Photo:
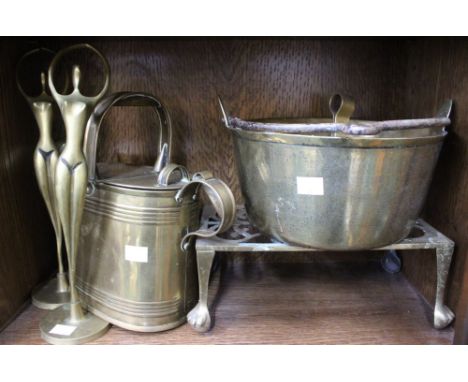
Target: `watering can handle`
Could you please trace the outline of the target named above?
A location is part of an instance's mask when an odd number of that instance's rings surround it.
[[[161,127],[159,133],[159,156],[156,162],[161,170],[165,165],[170,162],[171,154],[172,130],[170,115],[160,101],[150,94],[137,92],[117,92],[105,98],[97,104],[88,122],[84,140],[85,155],[88,165],[88,177],[90,182],[95,182],[99,174],[96,174],[96,157],[98,136],[101,124],[105,116],[112,106],[152,106],[159,121]]]
[[[188,195],[192,198],[197,195],[199,189],[203,189],[208,197],[220,219],[219,225],[214,228],[200,228],[195,231],[187,233],[181,240],[181,246],[182,250],[187,250],[190,244],[190,239],[195,237],[208,238],[213,237],[220,233],[224,232],[230,228],[235,221],[236,205],[234,197],[229,187],[222,181],[212,176],[211,172],[206,171],[193,174],[192,181],[180,189],[175,196],[176,202],[182,203],[185,196]]]

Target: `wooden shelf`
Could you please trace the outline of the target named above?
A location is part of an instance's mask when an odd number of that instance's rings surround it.
[[[195,333],[188,324],[167,332],[153,333],[134,333],[113,326],[106,335],[92,343],[99,344],[451,344],[453,340],[453,329],[437,330],[431,326],[432,309],[401,274],[390,275],[382,270],[376,256],[315,254],[296,262],[271,262],[269,258],[247,257],[243,259],[227,257],[214,275],[210,288],[214,326],[212,330],[205,334]],[[46,312],[30,306],[0,334],[0,344],[44,344],[38,328],[40,319]]]
[[[354,96],[357,101],[355,117],[372,120],[427,117],[434,114],[445,98],[454,99],[454,111],[421,217],[456,243],[447,286],[446,304],[455,314],[455,343],[468,343],[468,226],[467,167],[468,118],[468,40],[464,38],[207,38],[150,38],[29,37],[3,39],[0,44],[2,93],[9,95],[0,101],[0,177],[0,247],[2,254],[0,265],[0,327],[4,326],[25,303],[33,287],[48,277],[56,266],[54,234],[46,209],[39,192],[32,164],[32,154],[38,138],[37,125],[15,82],[16,65],[20,57],[32,48],[43,46],[56,50],[78,42],[90,42],[108,58],[112,71],[111,91],[135,90],[155,94],[171,112],[173,127],[173,162],[188,166],[191,172],[209,170],[229,185],[239,203],[243,203],[237,172],[231,135],[223,126],[216,97],[220,94],[232,115],[245,118],[329,116],[328,97],[337,92]],[[272,342],[339,343],[426,343],[451,342],[450,333],[431,330],[429,310],[403,277],[366,273],[348,285],[343,273],[334,274],[328,281],[304,264],[306,275],[285,285],[268,266],[259,282],[241,278],[236,271],[226,273],[227,290],[222,293],[215,311],[218,319],[213,331],[205,336],[194,333],[186,326],[163,334],[141,335],[114,329],[100,341],[110,343],[154,342],[179,343]],[[152,113],[145,108],[116,108],[108,115],[100,137],[98,160],[131,165],[152,164],[156,158],[157,135],[153,132]],[[435,296],[436,258],[423,252],[402,253],[405,277],[431,303]],[[0,341],[40,341],[36,327],[41,313],[30,307],[0,337]],[[289,297],[302,303],[291,307],[265,303],[251,306],[252,295],[269,301],[269,294],[284,290],[284,301]],[[32,70],[25,74],[24,85],[27,90],[39,90],[38,76]],[[355,292],[364,279],[382,292],[364,290],[358,300]],[[61,118],[55,111],[56,141],[64,140]],[[98,82],[86,81],[86,86],[98,86]],[[402,293],[396,301],[393,288]],[[319,282],[327,282],[325,291]],[[270,290],[264,285],[275,285]]]

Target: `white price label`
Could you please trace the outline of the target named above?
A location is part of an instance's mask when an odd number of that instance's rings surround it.
[[[323,177],[297,177],[297,193],[301,195],[324,195],[324,190]]]
[[[58,324],[56,324],[48,333],[61,335],[66,336],[68,336],[72,334],[75,331],[76,327],[77,326]]]
[[[147,263],[148,261],[148,247],[125,245],[125,260],[134,262]]]

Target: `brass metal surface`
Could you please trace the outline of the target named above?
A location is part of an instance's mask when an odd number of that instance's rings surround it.
[[[145,331],[156,331],[165,330],[177,326],[185,321],[185,314],[195,301],[197,293],[193,250],[183,252],[179,245],[183,233],[197,229],[201,207],[200,202],[188,199],[182,204],[176,203],[175,196],[176,190],[150,192],[97,182],[92,194],[87,195],[80,240],[80,247],[77,268],[77,285],[83,299],[94,313],[114,324],[130,330]],[[132,258],[131,250],[145,251],[144,258]]]
[[[211,320],[208,302],[208,287],[213,261],[216,253],[225,253],[240,252],[248,254],[260,252],[274,252],[289,253],[314,252],[320,250],[277,242],[261,234],[248,221],[246,212],[243,206],[238,206],[236,219],[232,227],[221,236],[197,239],[196,250],[199,284],[199,300],[196,306],[188,313],[187,320],[194,330],[201,332],[205,332],[211,329]],[[437,258],[437,292],[434,306],[433,325],[436,329],[442,329],[451,324],[454,319],[454,314],[445,304],[445,289],[455,243],[422,219],[418,219],[415,224],[414,231],[403,240],[393,244],[373,249],[375,251],[387,251],[403,250],[408,251],[421,249],[434,250]],[[215,212],[209,208],[205,208],[203,212],[205,224],[209,224],[210,216],[215,216]]]
[[[159,172],[167,164],[171,162],[172,136],[172,129],[170,116],[163,104],[151,94],[139,92],[118,92],[102,100],[96,107],[89,122],[89,127],[86,131],[84,141],[85,155],[88,161],[89,173],[89,178],[92,180],[96,179],[96,155],[97,141],[99,134],[99,130],[101,127],[101,122],[105,117],[108,111],[114,106],[132,106],[132,105],[153,107],[153,114],[157,123],[158,139],[159,143],[158,152],[160,154],[156,162],[155,172]]]
[[[38,308],[48,310],[53,310],[61,306],[70,302],[70,296],[67,278],[65,273],[62,274],[58,273],[55,277],[36,287],[31,294],[32,303]]]
[[[367,249],[389,245],[405,238],[413,227],[422,207],[445,134],[444,126],[449,123],[448,114],[431,119],[375,122],[354,122],[335,124],[326,120],[290,120],[247,122],[232,118],[223,109],[224,121],[233,133],[237,163],[242,191],[250,221],[262,232],[282,242],[316,248],[332,250],[348,250]],[[300,187],[300,182],[309,182],[304,189]],[[445,107],[445,113],[450,113],[450,107]]]
[[[33,50],[25,54],[17,64],[16,81],[18,87],[31,109],[39,129],[39,140],[35,149],[33,158],[34,168],[38,185],[45,204],[55,232],[56,242],[58,273],[56,277],[34,289],[32,293],[32,302],[38,307],[42,309],[54,309],[65,303],[69,302],[70,298],[68,282],[64,268],[62,256],[62,230],[56,204],[54,188],[55,186],[55,174],[59,152],[52,138],[53,104],[54,100],[46,91],[46,73],[41,73],[40,79],[42,87],[41,93],[37,96],[31,96],[26,93],[21,85],[19,71],[24,60],[40,52],[46,52],[53,56],[54,52],[44,48]]]
[[[49,343],[57,345],[74,345],[88,343],[100,337],[108,331],[110,325],[105,321],[92,314],[86,314],[77,321],[72,319],[73,313],[73,305],[65,304],[47,314],[40,322],[41,337]]]
[[[355,104],[354,100],[350,97],[337,94],[330,97],[329,104],[329,108],[332,114],[334,123],[348,123],[355,109]]]
[[[235,219],[236,206],[234,197],[228,186],[223,182],[218,179],[214,178],[210,172],[195,173],[191,182],[183,187],[175,196],[178,203],[182,203],[184,199],[187,195],[192,198],[197,195],[197,191],[200,187],[205,191],[207,196],[217,215],[220,219],[217,225],[209,227],[204,227],[192,232],[187,232],[181,241],[180,245],[182,249],[187,249],[190,245],[190,239],[197,237],[204,238],[213,237],[220,233],[224,232],[231,227]]]
[[[89,183],[81,231],[77,271],[77,286],[90,311],[116,325],[133,331],[148,332],[167,330],[180,325],[186,320],[186,314],[195,304],[197,297],[196,257],[188,238],[195,236],[212,236],[229,228],[234,216],[235,206],[232,194],[227,186],[207,172],[195,174],[192,179],[185,167],[170,162],[172,129],[168,112],[156,98],[144,93],[124,92],[111,95],[98,104],[87,128],[85,143],[86,156],[89,164],[96,164],[96,156],[98,137],[103,119],[112,106],[138,102],[138,106],[152,106],[155,112],[155,129],[159,130],[158,157],[154,166],[135,167],[100,163],[96,170],[89,168]],[[208,229],[200,228],[201,200],[199,196],[203,189],[219,213],[220,219],[217,225]]]
[[[76,328],[66,339],[67,343],[81,343],[103,333],[108,323],[97,318],[82,308],[75,284],[76,260],[78,249],[80,228],[82,219],[87,182],[87,166],[82,147],[86,124],[94,107],[106,92],[109,84],[109,64],[102,54],[93,47],[87,44],[80,44],[71,46],[60,51],[51,62],[48,75],[49,88],[60,109],[66,130],[66,140],[64,148],[58,159],[55,176],[55,193],[58,211],[63,230],[69,265],[70,301],[63,309],[52,311],[41,323],[41,331],[44,339],[52,343],[63,343],[62,335],[48,331],[54,322],[58,325],[64,320],[72,323]],[[78,66],[73,67],[72,77],[73,91],[67,95],[59,94],[54,85],[54,73],[57,62],[68,52],[82,49],[91,50],[99,57],[104,66],[105,83],[100,93],[93,97],[83,96],[80,92],[81,72]]]

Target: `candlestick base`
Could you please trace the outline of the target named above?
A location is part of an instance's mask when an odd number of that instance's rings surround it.
[[[41,337],[49,343],[59,345],[70,345],[88,343],[102,336],[110,327],[109,323],[88,312],[79,320],[71,320],[70,309],[70,304],[66,304],[50,312],[41,320],[40,325]]]
[[[70,302],[70,296],[68,284],[64,273],[60,274],[60,272],[57,276],[43,284],[35,288],[32,293],[32,301],[33,305],[41,309],[49,310],[53,310],[61,306]]]

